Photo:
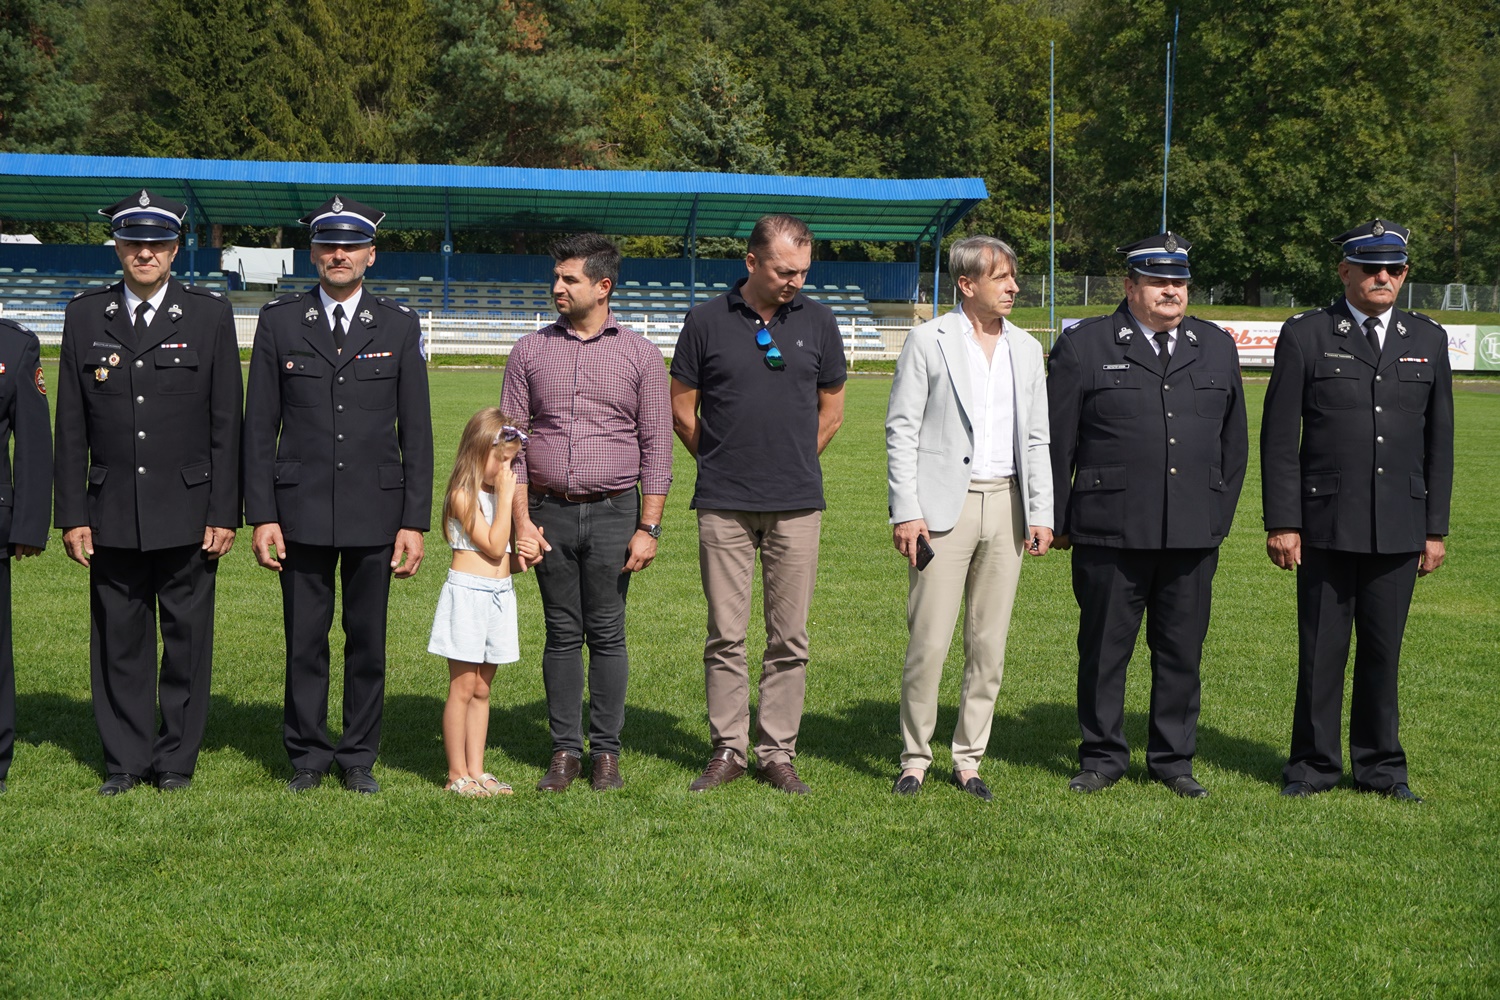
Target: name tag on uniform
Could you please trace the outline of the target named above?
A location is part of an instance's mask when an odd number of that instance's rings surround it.
[[[1328,352],[1324,352],[1323,356],[1326,358],[1332,358],[1354,360],[1354,356],[1346,353]]]
[[[357,355],[355,360],[378,358],[385,358],[393,356],[393,352],[386,351],[388,352],[376,352]]]
[[[1129,363],[1123,364],[1103,365],[1101,370],[1128,370],[1131,366]]]
[[[1406,357],[1402,357],[1397,360],[1401,362],[1426,363],[1430,360],[1428,358]]]

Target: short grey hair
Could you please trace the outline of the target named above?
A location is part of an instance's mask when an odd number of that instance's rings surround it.
[[[956,282],[959,277],[968,277],[973,280],[986,276],[992,272],[996,256],[1002,256],[1009,262],[1013,277],[1019,273],[1016,253],[1007,243],[995,237],[987,235],[974,235],[957,241],[950,247],[949,264],[951,278]]]

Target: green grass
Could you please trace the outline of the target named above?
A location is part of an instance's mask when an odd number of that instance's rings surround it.
[[[1213,797],[1189,803],[1146,781],[1139,749],[1122,784],[1087,799],[1066,791],[1076,752],[1074,607],[1065,553],[1026,563],[985,775],[998,797],[985,806],[937,780],[912,801],[890,795],[899,752],[897,713],[906,577],[889,545],[882,451],[885,381],[851,381],[846,425],[824,458],[828,497],[799,768],[815,792],[801,801],[745,780],[700,798],[685,789],[708,755],[701,663],[704,616],[689,503],[693,474],[680,451],[659,559],[631,589],[632,672],[621,793],[534,793],[550,752],[539,663],[542,622],[533,579],[519,582],[524,661],[501,670],[494,692],[488,767],[519,789],[511,800],[465,801],[444,793],[439,721],[447,670],[424,646],[446,560],[438,537],[417,579],[392,585],[389,680],[378,797],[354,797],[333,784],[295,799],[282,788],[289,771],[281,746],[282,636],[276,580],[253,565],[244,531],[221,571],[213,711],[194,788],[168,797],[145,788],[111,801],[95,796],[102,763],[88,698],[86,574],[53,546],[14,570],[19,739],[9,793],[0,799],[0,995],[17,997],[428,996],[1131,996],[1479,997],[1495,995],[1500,708],[1494,693],[1500,600],[1499,397],[1460,391],[1457,489],[1448,565],[1418,585],[1402,668],[1403,738],[1423,805],[1410,807],[1343,788],[1304,802],[1276,795],[1289,735],[1295,668],[1293,580],[1265,560],[1254,468],[1221,563],[1205,665],[1198,773]],[[431,376],[441,481],[464,418],[499,394],[498,372],[440,371]],[[1141,649],[1129,683],[1127,734],[1144,745],[1149,679]],[[946,769],[957,687],[957,645],[944,680],[934,779]],[[1263,389],[1252,384],[1252,442]]]

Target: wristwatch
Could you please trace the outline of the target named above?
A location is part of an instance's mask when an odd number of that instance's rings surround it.
[[[636,530],[646,532],[654,539],[659,539],[662,532],[662,528],[660,524],[649,524],[642,522],[637,524]]]

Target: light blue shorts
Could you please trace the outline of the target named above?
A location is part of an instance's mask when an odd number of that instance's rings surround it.
[[[440,593],[428,649],[431,653],[461,662],[499,664],[519,661],[517,610],[512,581],[508,578],[493,578],[450,570]]]

